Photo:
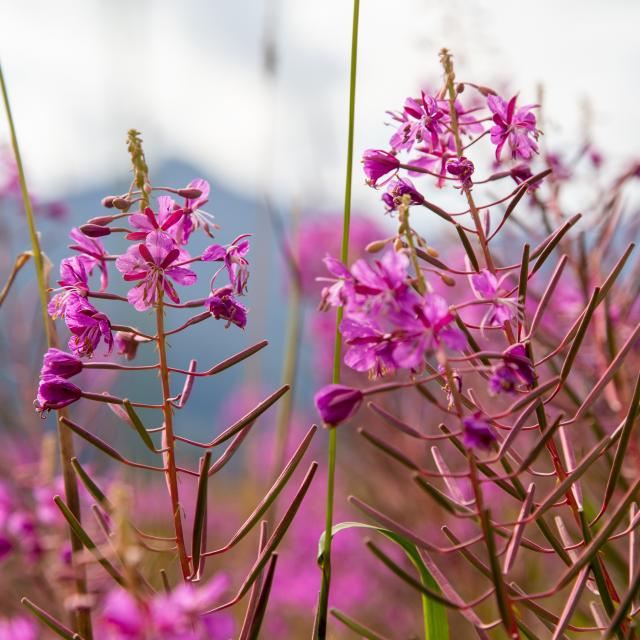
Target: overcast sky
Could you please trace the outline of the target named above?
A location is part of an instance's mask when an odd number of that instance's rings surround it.
[[[233,188],[257,195],[267,186],[282,203],[298,202],[308,206],[338,206],[343,191],[351,5],[350,0],[19,0],[0,0],[0,56],[11,93],[20,138],[33,185],[44,195],[63,194],[87,184],[111,182],[128,164],[123,141],[128,127],[142,129],[151,165],[173,156],[193,163]],[[446,45],[457,55],[458,77],[486,84],[509,81],[527,102],[535,102],[537,85],[544,82],[549,133],[555,132],[561,122],[567,135],[581,126],[580,105],[588,99],[595,113],[594,137],[619,156],[638,153],[637,127],[640,3],[630,0],[539,0],[533,4],[502,0],[362,0],[358,83],[356,152],[386,143],[390,132],[382,125],[385,109],[396,108],[423,84],[439,78],[437,50]],[[262,64],[265,23],[275,28],[279,68],[273,84],[266,80]],[[356,204],[370,204],[373,196],[357,179]],[[5,119],[1,119],[0,139],[6,139]]]

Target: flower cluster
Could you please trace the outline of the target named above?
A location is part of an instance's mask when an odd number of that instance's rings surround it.
[[[322,292],[325,305],[344,307],[344,318],[340,329],[348,346],[343,362],[356,371],[367,371],[375,378],[397,369],[422,370],[425,355],[444,345],[454,350],[463,349],[466,343],[464,336],[454,324],[454,318],[445,299],[436,293],[420,294],[414,287],[409,271],[409,258],[406,252],[389,247],[380,260],[370,264],[361,259],[354,263],[350,270],[337,260],[327,257],[324,262],[336,280]]]
[[[506,101],[490,89],[478,87],[480,94],[473,94],[465,105],[462,98],[467,94],[458,94],[455,100],[447,99],[446,90],[431,95],[423,91],[419,98],[407,97],[402,111],[389,111],[395,131],[389,140],[389,150],[371,149],[364,152],[363,165],[368,184],[374,187],[388,185],[383,199],[390,209],[395,209],[391,204],[397,199],[399,191],[410,192],[413,204],[423,204],[424,198],[406,178],[389,182],[402,168],[412,177],[426,173],[437,176],[437,185],[442,187],[447,180],[457,180],[460,186],[470,190],[473,185],[474,163],[462,152],[488,133],[495,148],[496,165],[503,163],[503,150],[508,147],[510,159],[521,162],[514,167],[514,180],[522,180],[532,176],[527,166],[538,151],[537,140],[539,135],[533,110],[537,105],[517,106],[517,95]],[[493,121],[493,126],[485,130],[486,121]],[[400,158],[408,153],[404,163]],[[470,141],[463,147],[464,140]]]
[[[216,605],[226,589],[228,581],[224,576],[218,575],[202,586],[197,587],[189,583],[180,585],[167,594],[158,594],[150,598],[137,598],[131,593],[121,588],[116,588],[107,594],[101,609],[99,620],[107,639],[116,640],[227,640],[235,635],[235,625],[233,617],[225,612],[205,614]]]

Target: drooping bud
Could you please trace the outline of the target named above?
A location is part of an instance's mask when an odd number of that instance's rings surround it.
[[[49,348],[43,358],[43,365],[41,371],[41,376],[56,376],[67,379],[81,372],[83,368],[83,363],[79,358],[72,354],[68,353],[56,348]]]
[[[77,401],[82,397],[82,390],[66,379],[59,376],[52,375],[41,378],[37,396],[36,403],[36,410],[41,413],[62,408]]]
[[[103,226],[96,224],[84,224],[79,227],[81,232],[88,237],[95,238],[106,236],[111,234],[111,230],[109,227]]]
[[[102,226],[105,226],[111,223],[115,218],[115,216],[98,216],[87,220],[87,224]]]
[[[376,253],[382,250],[393,238],[388,238],[380,240],[373,241],[365,247],[365,251],[369,253]]]
[[[113,207],[118,209],[124,211],[128,210],[132,203],[126,198],[120,197],[115,197],[112,201]]]
[[[315,395],[314,400],[319,413],[325,423],[332,426],[336,426],[353,416],[359,408],[363,399],[363,393],[357,389],[343,385],[335,384],[331,384],[326,386]]]
[[[202,190],[196,188],[188,187],[187,188],[179,189],[177,191],[178,195],[187,199],[196,199],[202,197]]]
[[[106,208],[113,208],[114,206],[113,202],[116,197],[117,196],[106,196],[108,197],[104,197],[101,201],[102,206]]]

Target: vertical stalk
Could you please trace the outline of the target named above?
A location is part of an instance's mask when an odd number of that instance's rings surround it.
[[[458,158],[462,157],[463,153],[459,129],[458,116],[455,106],[456,92],[454,84],[455,80],[455,75],[452,57],[447,49],[443,49],[440,54],[441,60],[445,73],[445,78],[448,95],[449,107],[451,122],[451,128],[454,138],[456,150],[456,154]],[[480,218],[479,212],[476,206],[470,188],[462,186],[462,189],[466,197],[469,206],[486,264],[488,269],[495,274],[495,266],[489,251],[487,242]]]
[[[27,187],[25,174],[8,95],[1,64],[0,65],[0,85],[10,133],[11,142],[19,178],[20,186],[29,232],[36,273],[43,323],[48,348],[57,347],[57,338],[55,327],[49,318],[47,310],[48,302],[47,287],[43,256],[33,213],[33,209]],[[59,419],[67,414],[66,408],[58,411],[57,432],[66,503],[76,519],[81,523],[81,513],[77,480],[70,461],[75,455],[71,431]],[[73,553],[72,558],[74,570],[76,592],[81,596],[87,593],[86,571],[82,563],[78,563],[77,559],[83,548],[82,542],[78,539],[71,529],[68,530]],[[93,636],[90,609],[78,608],[72,616],[72,626],[85,640],[92,640]]]
[[[330,427],[329,431],[325,533],[323,553],[321,586],[313,638],[325,640],[327,632],[327,615],[331,576],[331,552],[337,442],[336,427]],[[353,7],[349,102],[349,115],[343,225],[341,259],[344,264],[348,263],[352,183],[356,80],[359,15],[359,0],[354,0]],[[339,383],[342,345],[342,340],[339,327],[343,316],[343,308],[337,310],[332,382]]]
[[[170,398],[169,374],[167,360],[164,321],[164,305],[162,285],[161,280],[157,287],[156,316],[158,350],[159,354],[159,372],[161,381],[163,401],[164,432],[165,438],[164,446],[167,450],[166,457],[166,464],[167,468],[166,475],[168,483],[172,509],[178,554],[183,577],[186,581],[190,574],[190,566],[186,552],[179,497],[175,456],[175,439],[173,431],[173,413]]]

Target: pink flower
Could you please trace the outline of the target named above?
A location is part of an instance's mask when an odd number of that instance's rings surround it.
[[[208,236],[213,237],[210,229],[218,229],[219,227],[214,222],[214,217],[200,208],[208,202],[210,190],[210,184],[205,180],[200,178],[191,181],[186,189],[201,191],[198,197],[186,198],[183,207],[185,214],[181,226],[184,240],[184,244],[188,241],[190,234],[197,229],[202,229]]]
[[[411,204],[416,204],[420,205],[424,203],[425,199],[423,195],[417,190],[412,181],[407,178],[399,178],[392,181],[388,184],[386,193],[382,194],[382,199],[386,206],[388,211],[395,211],[401,203],[404,195],[409,195]]]
[[[136,213],[129,216],[129,221],[132,226],[141,230],[129,233],[126,237],[131,240],[144,240],[150,232],[157,230],[167,231],[181,220],[184,212],[180,209],[172,210],[171,205],[173,202],[170,197],[162,196],[158,199],[159,207],[158,216],[148,206],[143,213]]]
[[[378,180],[389,173],[397,171],[400,166],[400,162],[395,155],[382,150],[369,149],[364,152],[362,161],[365,174],[368,178],[367,183],[374,187],[378,186]]]
[[[99,268],[101,272],[101,291],[106,290],[108,283],[108,272],[105,258],[107,254],[103,244],[99,239],[90,238],[82,233],[78,228],[73,228],[69,234],[70,238],[76,243],[68,246],[69,248],[79,252],[88,274],[91,275],[95,267]]]
[[[74,376],[81,372],[83,368],[83,363],[78,357],[55,348],[49,348],[43,358],[43,365],[41,371],[41,376],[44,377],[50,375],[58,376],[66,379]]]
[[[249,251],[249,242],[246,238],[250,237],[250,233],[239,236],[230,244],[226,246],[220,245],[211,245],[204,251],[201,257],[202,261],[212,261],[223,262],[234,292],[238,295],[243,295],[246,291],[249,274],[248,266],[249,264],[245,257]],[[220,269],[214,276],[212,280],[214,280],[220,272]]]
[[[393,150],[410,150],[414,144],[425,144],[428,150],[439,146],[439,137],[445,130],[443,125],[445,114],[436,99],[428,95],[423,90],[421,100],[410,97],[406,99],[402,116],[396,117],[402,123],[389,142]]]
[[[233,290],[231,284],[224,287],[212,291],[212,295],[207,299],[205,304],[209,307],[209,310],[215,319],[222,319],[227,321],[227,328],[232,323],[244,330],[247,322],[247,311],[246,307],[237,301],[232,294]]]
[[[474,166],[472,162],[462,155],[460,158],[455,158],[448,161],[446,167],[449,173],[459,178],[461,187],[470,190],[473,184],[471,177],[474,172]]]
[[[186,251],[179,249],[174,240],[166,233],[160,230],[156,230],[149,233],[146,237],[145,242],[129,247],[125,253],[116,259],[116,268],[123,274],[125,281],[141,281],[127,293],[127,297],[130,303],[139,311],[144,311],[155,303],[158,290],[160,286],[173,302],[178,303],[179,297],[170,279],[185,286],[193,285],[197,279],[196,274],[190,270],[175,264],[190,261],[190,256]]]
[[[110,321],[106,315],[98,310],[84,298],[76,293],[72,293],[67,303],[65,313],[65,322],[72,334],[68,344],[70,350],[77,356],[91,356],[101,341],[107,345],[107,354],[111,351],[113,344]]]
[[[499,281],[488,269],[484,269],[479,273],[469,276],[472,289],[476,298],[490,304],[489,308],[481,322],[481,326],[502,326],[505,322],[509,322],[516,317],[518,306],[515,298],[509,297],[504,297],[501,289],[502,283],[507,276],[503,276]]]
[[[36,401],[36,410],[41,413],[59,409],[74,403],[82,397],[82,391],[75,385],[66,379],[59,376],[51,375],[47,375],[40,380]]]
[[[48,305],[48,313],[54,319],[60,317],[64,317],[67,303],[71,293],[75,293],[85,298],[89,290],[88,279],[86,268],[86,258],[83,256],[72,256],[61,261],[60,268],[60,279],[58,283],[63,289],[63,291],[54,295]]]
[[[538,153],[538,147],[536,143],[539,133],[536,127],[536,117],[530,110],[537,105],[527,105],[516,110],[516,104],[517,96],[513,96],[508,102],[496,95],[488,95],[487,104],[493,115],[494,126],[490,129],[491,142],[496,145],[496,160],[500,162],[503,146],[508,142],[513,159],[530,160],[534,153]]]
[[[469,448],[488,450],[496,439],[496,438],[487,420],[479,410],[472,415],[463,419],[463,424],[464,428],[463,439],[464,444]]]

